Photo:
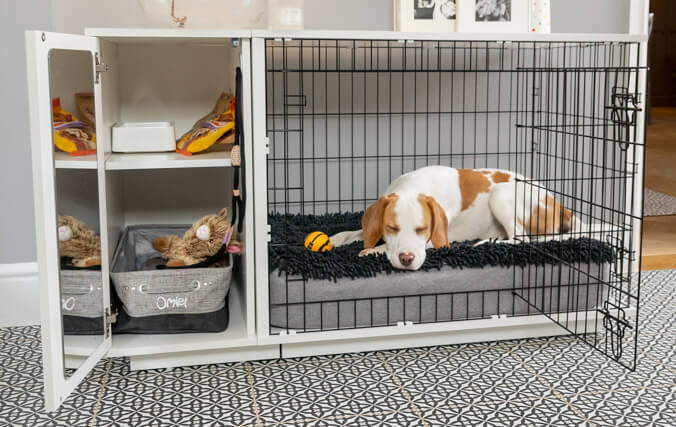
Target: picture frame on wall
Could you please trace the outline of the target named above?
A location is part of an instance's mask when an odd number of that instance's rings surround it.
[[[452,32],[456,31],[457,0],[394,0],[393,6],[394,10],[394,23],[395,31],[412,32]]]
[[[457,0],[457,30],[462,32],[477,33],[525,33],[529,32],[530,26],[530,15],[531,13],[530,0]]]

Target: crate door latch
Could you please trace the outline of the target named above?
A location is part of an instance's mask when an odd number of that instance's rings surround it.
[[[110,70],[110,66],[108,64],[101,62],[98,51],[95,55],[95,82],[97,85],[100,81],[100,77],[101,73],[106,72]]]
[[[109,307],[105,309],[104,319],[105,317],[105,337],[106,339],[110,337],[111,331],[111,325],[117,321],[117,317],[118,313],[116,312],[112,312],[110,307]]]

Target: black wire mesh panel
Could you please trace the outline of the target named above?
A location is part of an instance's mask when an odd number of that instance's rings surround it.
[[[596,312],[576,299],[581,283],[593,302],[610,327],[615,327],[622,314],[613,307],[637,306],[638,288],[630,288],[630,259],[636,256],[632,232],[640,219],[631,201],[642,139],[636,135],[638,84],[638,43],[338,40],[270,40],[266,41],[267,129],[270,145],[268,160],[268,213],[280,215],[356,212],[365,210],[397,176],[424,166],[443,165],[461,168],[501,168],[520,173],[520,186],[532,199],[547,191],[581,221],[606,229],[578,231],[577,236],[603,240],[614,249],[616,263],[601,272],[584,264],[565,261],[555,268],[536,267],[514,268],[512,284],[498,289],[313,300],[308,297],[308,281],[301,276],[282,273],[284,286],[282,310],[288,327],[291,314],[300,312],[301,323],[292,329],[303,332],[392,325],[404,322],[422,323],[487,318],[496,314],[509,316],[545,313],[596,347],[608,345],[601,320],[594,331],[577,331],[580,322],[562,320],[568,314]],[[560,233],[529,233],[514,236],[538,251],[535,239],[561,238]],[[273,238],[270,247],[286,248],[303,245],[303,241]],[[374,305],[383,303],[386,318],[373,320]],[[464,311],[439,316],[464,298]],[[307,320],[314,309],[321,320],[309,325]],[[278,271],[271,271],[271,280],[280,278]],[[549,252],[542,255],[556,259],[557,254]],[[271,325],[270,333],[280,332]]]
[[[579,286],[577,290],[593,287],[597,292],[594,312],[581,306],[573,293],[568,295],[570,311],[559,312],[551,307],[558,297],[551,293],[548,301],[538,289],[537,276],[541,267],[530,265],[520,274],[515,271],[515,294],[593,347],[631,369],[635,367],[636,353],[640,271],[634,271],[640,256],[640,234],[642,215],[640,206],[642,183],[643,135],[637,135],[641,101],[645,89],[640,86],[645,68],[637,66],[642,49],[639,43],[563,43],[535,51],[530,65],[525,67],[519,77],[531,96],[519,98],[519,105],[532,113],[519,118],[517,126],[527,131],[517,145],[530,154],[519,158],[517,167],[525,176],[517,187],[517,193],[523,190],[520,209],[531,212],[530,222],[517,227],[517,239],[526,242],[559,238],[561,224],[567,229],[566,237],[585,237],[604,241],[612,247],[616,257],[607,274],[601,275],[577,263],[563,262],[549,274],[574,280]],[[587,320],[595,315],[599,320],[590,326]],[[550,252],[546,254],[558,260],[559,254]]]
[[[460,167],[497,167],[512,169],[516,166],[516,139],[521,130],[513,126],[518,115],[517,94],[527,89],[518,87],[517,64],[523,52],[512,44],[488,42],[417,42],[334,40],[267,40],[268,134],[271,140],[269,161],[270,209],[277,212],[323,212],[365,209],[394,178],[406,172],[430,164],[442,164]]]

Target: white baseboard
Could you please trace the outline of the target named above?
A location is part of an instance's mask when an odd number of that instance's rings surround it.
[[[40,317],[39,308],[40,304],[39,295],[39,285],[36,261],[26,263],[0,264],[0,327],[35,325],[40,323]]]

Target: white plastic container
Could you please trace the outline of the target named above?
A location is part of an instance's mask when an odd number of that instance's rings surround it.
[[[130,122],[128,123],[117,123],[112,129],[112,151],[121,153],[140,152],[158,152],[175,151],[176,147],[176,141],[173,122]]]
[[[267,12],[268,16],[268,29],[281,30],[303,30],[304,26],[304,0],[268,0],[268,8]]]

